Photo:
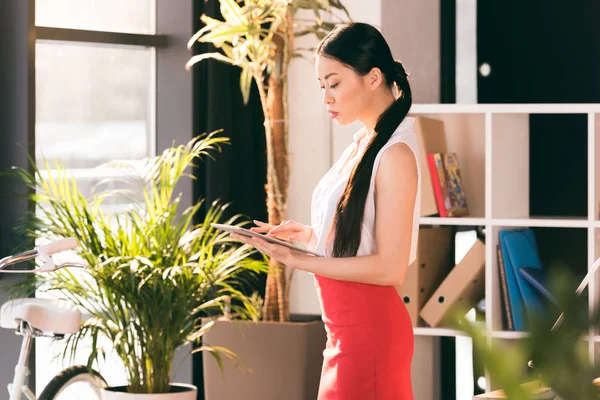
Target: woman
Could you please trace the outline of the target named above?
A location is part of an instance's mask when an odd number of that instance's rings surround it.
[[[414,340],[412,326],[408,313],[395,287],[402,284],[408,265],[415,260],[420,198],[420,172],[417,140],[413,130],[413,119],[406,116],[412,104],[411,92],[404,66],[393,58],[389,47],[378,30],[368,24],[354,23],[334,29],[318,46],[315,55],[317,78],[323,92],[323,100],[332,118],[342,125],[358,120],[365,126],[354,135],[354,140],[313,191],[311,227],[289,220],[275,227],[255,220],[258,226],[252,229],[277,238],[302,242],[325,257],[304,255],[259,239],[249,239],[236,235],[240,239],[291,268],[309,272],[314,275],[328,337],[319,390],[319,400],[405,400],[413,398],[410,372]]]

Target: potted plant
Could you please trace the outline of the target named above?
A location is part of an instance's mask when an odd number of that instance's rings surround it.
[[[80,341],[88,336],[93,342],[88,367],[105,355],[103,349],[96,345],[101,336],[108,338],[113,350],[123,363],[127,376],[128,386],[105,388],[103,395],[105,399],[136,399],[139,394],[153,394],[151,399],[196,399],[196,387],[171,382],[174,355],[182,346],[199,340],[210,328],[213,322],[202,318],[210,315],[231,312],[238,318],[257,318],[259,310],[252,298],[244,295],[240,289],[241,281],[268,269],[265,260],[248,257],[256,251],[231,240],[225,233],[215,231],[210,224],[214,222],[243,225],[240,215],[221,222],[226,205],[212,204],[202,222],[197,224],[193,221],[203,206],[202,199],[183,211],[179,207],[181,195],[176,192],[177,184],[196,160],[217,150],[228,139],[214,136],[217,132],[194,139],[185,145],[168,148],[158,156],[139,161],[113,162],[107,165],[122,173],[99,182],[91,197],[86,198],[68,172],[58,165],[52,170],[46,162],[46,174],[35,167],[33,175],[24,170],[17,171],[33,191],[31,198],[38,212],[24,224],[25,233],[36,238],[75,237],[79,243],[77,254],[89,267],[83,270],[62,270],[38,275],[17,286],[15,294],[31,294],[41,291],[57,294],[71,302],[89,316],[78,333],[66,338],[64,355],[73,355]],[[201,345],[196,351],[209,351],[221,363],[221,356],[235,357],[228,349]],[[120,212],[108,213],[105,206],[120,203],[127,207]],[[107,189],[106,184],[117,188]]]
[[[302,49],[296,48],[294,41],[297,37],[312,35],[320,40],[340,22],[350,21],[349,13],[339,0],[219,0],[222,21],[203,14],[201,21],[206,25],[189,40],[188,49],[198,41],[213,44],[217,51],[193,55],[186,65],[188,69],[202,60],[212,59],[241,68],[240,87],[244,102],[248,102],[252,83],[256,83],[264,116],[267,154],[267,200],[268,222],[274,226],[286,219],[289,174],[288,155],[288,69],[292,59],[303,55]],[[267,281],[261,319],[263,324],[245,324],[220,322],[206,339],[209,343],[217,342],[231,347],[254,372],[251,377],[226,366],[224,380],[210,359],[205,362],[205,391],[208,399],[233,397],[235,388],[242,387],[263,398],[316,398],[326,337],[321,320],[290,324],[289,293],[293,269],[286,275],[285,267],[272,258]],[[295,18],[300,10],[309,10],[311,18]],[[261,377],[279,385],[262,385]]]

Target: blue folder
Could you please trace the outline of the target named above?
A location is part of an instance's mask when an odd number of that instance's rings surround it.
[[[532,230],[528,228],[526,229],[503,230],[499,231],[499,238],[505,265],[508,292],[515,330],[522,331],[527,330],[527,314],[538,313],[543,313],[543,303],[538,292],[519,271],[521,268],[538,269],[542,269],[534,234]]]
[[[544,270],[536,268],[527,267],[523,267],[519,269],[520,274],[524,277],[526,281],[530,284],[546,299],[552,304],[558,307],[558,301],[551,292],[548,286],[548,278]]]

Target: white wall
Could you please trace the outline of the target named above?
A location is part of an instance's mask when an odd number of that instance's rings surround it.
[[[290,117],[289,145],[290,159],[290,180],[288,198],[288,218],[306,224],[310,224],[310,210],[312,191],[321,177],[329,169],[330,161],[330,127],[327,113],[321,101],[321,94],[312,62],[302,58],[292,60],[290,67],[289,91]],[[312,275],[299,271],[295,271],[291,282],[290,297],[290,309],[291,313],[310,314],[320,314],[320,308],[317,298]],[[298,46],[307,47],[313,45],[314,41],[304,39],[296,42]]]
[[[313,64],[302,58],[292,61],[290,69],[289,91],[290,107],[290,134],[289,145],[291,157],[290,164],[291,172],[289,194],[288,218],[310,225],[310,208],[312,192],[318,182],[352,139],[352,135],[361,127],[359,123],[342,127],[330,121],[323,103]],[[439,69],[429,64],[439,61],[439,22],[433,24],[429,21],[434,18],[432,13],[439,12],[439,1],[429,0],[421,6],[413,5],[410,12],[416,12],[421,21],[410,21],[410,35],[395,31],[407,29],[395,23],[393,18],[382,18],[382,5],[393,12],[401,13],[400,5],[393,4],[396,0],[343,0],[355,21],[369,23],[379,28],[390,43],[395,58],[400,59],[410,66],[416,80],[415,101],[439,102]],[[440,398],[439,371],[439,338],[416,337],[412,368],[414,397],[421,400],[435,400]],[[321,314],[312,275],[302,272],[295,272],[291,285],[290,309],[292,313],[307,314]],[[438,50],[432,54],[419,55],[418,47]],[[299,47],[307,47],[315,43],[304,40],[297,43]],[[413,41],[410,47],[406,48],[406,37]],[[411,20],[412,16],[405,14],[401,20]],[[419,75],[414,72],[421,69],[422,63],[426,66]],[[395,51],[407,51],[407,58]],[[419,29],[429,33],[419,36]],[[383,26],[387,20],[390,28]],[[421,43],[415,43],[417,37]]]
[[[440,103],[440,44],[441,40],[440,21],[440,0],[381,0],[383,34],[388,41],[394,57],[402,62],[408,72],[413,94],[413,103]]]

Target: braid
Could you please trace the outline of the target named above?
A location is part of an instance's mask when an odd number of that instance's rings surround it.
[[[333,248],[333,257],[340,257],[356,256],[359,247],[361,236],[353,232],[360,232],[364,214],[364,206],[366,201],[375,159],[378,153],[388,141],[396,129],[405,118],[412,104],[411,90],[404,67],[399,61],[394,61],[394,67],[389,71],[388,80],[396,82],[401,94],[391,106],[381,114],[375,127],[375,135],[368,144],[361,159],[352,171],[346,186],[338,203],[328,237],[335,233]]]

